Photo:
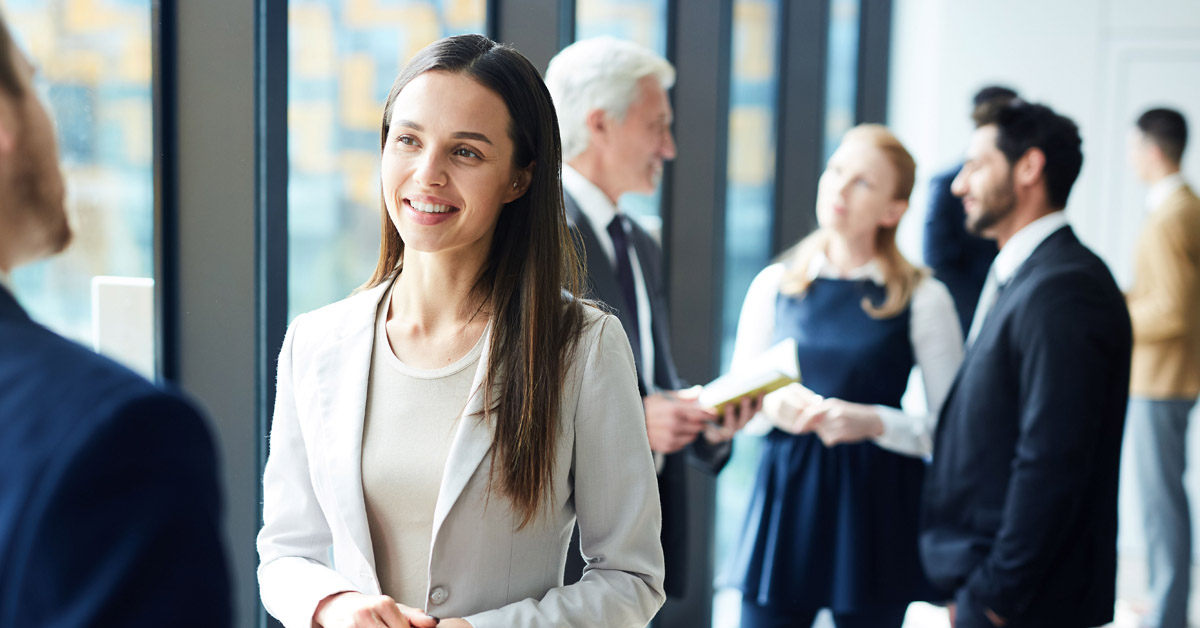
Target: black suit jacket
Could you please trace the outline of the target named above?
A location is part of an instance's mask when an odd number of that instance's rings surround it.
[[[1125,302],[1105,264],[1064,227],[1040,244],[1000,293],[975,343],[970,347],[942,410],[924,493],[921,556],[931,581],[948,592],[962,589],[979,608],[990,608],[1014,626],[1094,626],[1111,622],[1115,598],[1118,469],[1130,371],[1131,327]]]
[[[952,182],[961,169],[960,165],[931,178],[929,190],[929,207],[925,218],[923,251],[925,263],[933,270],[935,277],[946,285],[953,298],[964,336],[969,330],[982,287],[993,259],[997,253],[996,243],[992,240],[979,237],[968,233],[965,226],[965,213],[961,200],[951,192]]]
[[[222,515],[214,447],[206,424],[188,402],[160,390],[126,369],[31,322],[6,289],[0,286],[0,626],[121,626],[135,627],[182,626],[210,627],[231,625],[230,585],[222,542]]]
[[[662,536],[666,570],[664,587],[669,596],[681,597],[686,589],[687,559],[687,537],[686,466],[690,462],[712,473],[718,472],[730,458],[731,448],[729,443],[712,447],[701,437],[685,450],[665,456],[663,468],[658,477],[663,516]],[[642,355],[634,355],[643,396],[647,394],[647,382],[657,389],[676,390],[683,387],[672,356],[668,328],[667,295],[662,266],[663,251],[653,237],[635,222],[631,221],[630,244],[635,250],[649,296],[655,364],[651,366],[642,364]],[[623,309],[623,299],[613,268],[599,243],[597,235],[573,198],[565,193],[565,205],[578,251],[585,257],[587,274],[587,297],[602,302],[612,309],[630,336],[632,323]],[[582,571],[582,562],[576,549],[568,553],[567,582],[577,581]]]

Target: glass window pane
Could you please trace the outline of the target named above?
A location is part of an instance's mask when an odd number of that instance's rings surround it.
[[[486,0],[289,0],[289,136],[289,318],[343,298],[369,278],[377,259],[380,223],[379,138],[382,108],[396,74],[417,51],[443,36],[486,30]]]
[[[67,0],[6,0],[4,13],[18,44],[39,68],[36,84],[57,127],[59,148],[67,186],[67,201],[76,237],[64,255],[15,270],[12,277],[14,292],[33,318],[66,336],[92,347],[94,343],[92,289],[94,279],[103,276],[134,277],[143,281],[122,283],[145,286],[154,269],[152,50],[151,0],[108,0],[104,2],[74,2]],[[153,360],[153,306],[146,315],[123,319],[122,324],[133,327],[122,332],[139,338]]]
[[[731,358],[737,323],[743,301],[751,281],[770,261],[774,202],[779,43],[779,0],[735,0],[733,18],[725,239],[725,276],[722,313],[721,371],[726,372]],[[759,438],[739,436],[732,459],[718,477],[715,561],[718,586],[723,586],[730,556],[741,534],[758,455]],[[741,595],[718,592],[714,605],[714,626],[738,625]]]
[[[857,112],[856,107],[858,74],[857,70],[860,26],[860,0],[830,0],[830,19],[827,78],[826,119],[824,143],[824,161],[828,159],[836,149],[842,137],[855,123]]]
[[[576,39],[583,39],[604,35],[638,43],[666,57],[666,36],[667,0],[576,0]]]
[[[576,36],[578,40],[605,35],[633,42],[646,47],[666,58],[667,12],[667,0],[576,0]],[[661,189],[653,194],[626,193],[620,200],[621,209],[640,223],[655,235],[661,234]]]

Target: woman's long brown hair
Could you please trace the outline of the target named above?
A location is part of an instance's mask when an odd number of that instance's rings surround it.
[[[480,35],[464,35],[440,39],[417,54],[395,80],[384,108],[381,135],[381,151],[386,143],[393,105],[399,93],[414,78],[430,70],[463,74],[496,93],[505,101],[510,119],[509,133],[514,145],[513,167],[520,169],[533,165],[531,182],[525,194],[501,209],[488,258],[473,289],[474,296],[487,303],[492,317],[490,348],[483,385],[484,419],[493,422],[491,486],[510,500],[520,529],[527,526],[552,499],[555,446],[560,434],[560,401],[566,374],[583,327],[583,303],[580,298],[581,264],[570,238],[561,189],[561,146],[556,115],[548,90],[535,67],[517,51]],[[380,256],[375,271],[364,287],[373,287],[388,281],[403,265],[404,244],[384,208],[381,212]]]
[[[883,303],[875,304],[865,297],[861,306],[871,317],[879,319],[889,318],[900,313],[908,306],[916,287],[929,272],[914,265],[903,256],[896,242],[897,227],[880,227],[876,234],[876,261],[880,264],[885,280],[885,297]],[[870,142],[887,156],[897,175],[893,199],[908,201],[915,181],[915,161],[903,145],[886,127],[876,124],[863,124],[853,128],[844,135],[842,142],[861,140]],[[783,294],[796,295],[804,293],[813,282],[807,267],[818,253],[825,252],[829,238],[829,232],[819,229],[803,239],[779,257],[787,266],[779,288]]]

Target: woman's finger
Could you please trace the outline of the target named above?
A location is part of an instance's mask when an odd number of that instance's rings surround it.
[[[804,409],[796,419],[797,433],[805,433],[815,430],[820,423],[824,420],[828,407],[827,403],[823,401],[822,402],[812,405]]]
[[[438,618],[430,615],[422,610],[401,604],[398,605],[399,610],[414,628],[435,628],[439,622]]]
[[[839,444],[843,441],[844,434],[842,428],[841,422],[836,419],[827,419],[820,424],[816,429],[818,434],[826,446],[833,446]]]
[[[401,612],[398,604],[389,598],[384,597],[375,607],[374,611],[380,619],[380,625],[389,628],[411,628],[411,624]]]

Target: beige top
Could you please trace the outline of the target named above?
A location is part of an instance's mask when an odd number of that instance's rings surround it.
[[[363,490],[377,575],[383,592],[406,606],[425,608],[434,513],[446,462],[488,333],[487,329],[467,355],[448,366],[434,370],[416,369],[400,361],[392,351],[385,330],[389,298],[383,298],[377,312],[363,435],[362,462]]]
[[[1170,193],[1150,215],[1137,244],[1134,281],[1127,297],[1132,323],[1134,342],[1132,360],[1131,391],[1134,396],[1155,399],[1191,399],[1200,393],[1200,232],[1200,200],[1188,186],[1181,186]]]

